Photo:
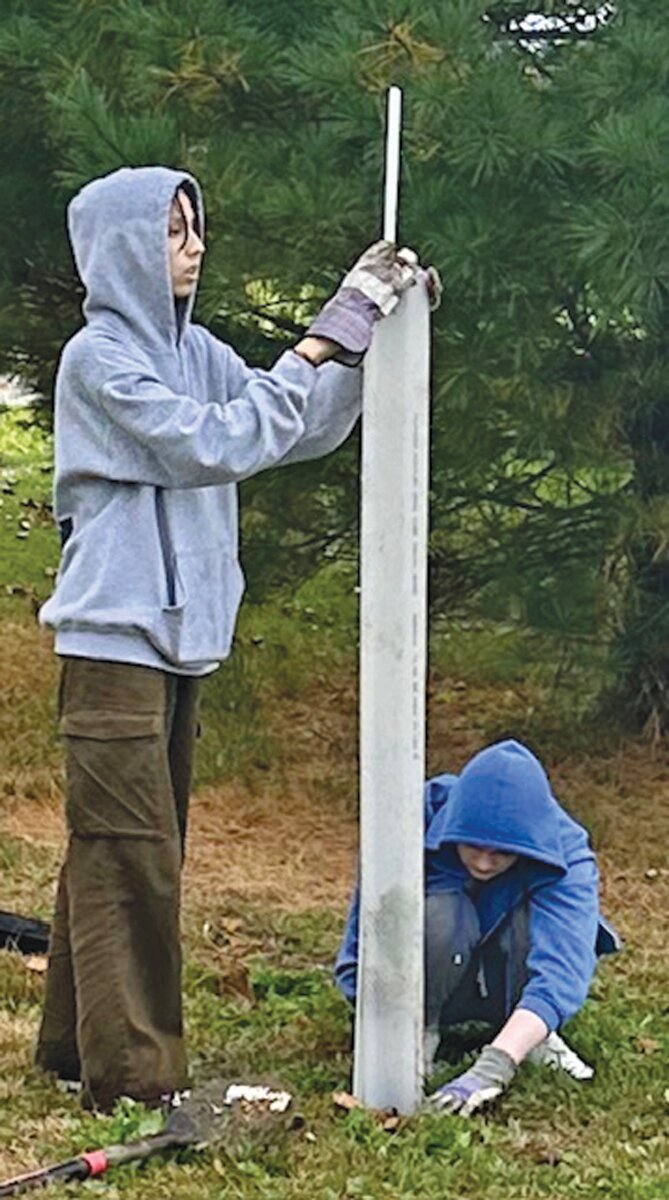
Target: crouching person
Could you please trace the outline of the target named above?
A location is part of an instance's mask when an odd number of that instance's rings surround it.
[[[599,914],[597,865],[585,829],[567,814],[552,794],[545,771],[534,755],[520,743],[509,740],[490,746],[473,757],[459,776],[443,774],[427,782],[425,794],[425,1073],[429,1075],[436,1057],[444,1057],[463,1027],[479,1029],[479,1054],[471,1068],[434,1092],[430,1102],[440,1110],[467,1115],[499,1096],[510,1084],[520,1063],[527,1058],[565,1070],[577,1079],[588,1079],[594,1072],[566,1044],[557,1031],[584,1004],[598,955],[619,949],[618,939]],[[355,999],[358,944],[358,897],[355,893],[335,971],[336,982],[351,1003]]]

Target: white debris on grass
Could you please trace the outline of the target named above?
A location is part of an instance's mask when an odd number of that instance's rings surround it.
[[[292,1098],[289,1092],[278,1090],[274,1090],[261,1085],[231,1084],[226,1091],[223,1104],[230,1106],[240,1102],[249,1105],[268,1108],[271,1112],[282,1113],[286,1111],[291,1103]]]

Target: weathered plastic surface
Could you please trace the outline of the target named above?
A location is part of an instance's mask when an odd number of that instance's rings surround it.
[[[420,1104],[422,1084],[423,970],[423,788],[425,768],[426,568],[429,431],[429,306],[424,286],[411,288],[394,313],[380,322],[366,360],[363,415],[361,573],[361,763],[361,897],[354,1077],[354,1094],[366,1105],[412,1113]]]

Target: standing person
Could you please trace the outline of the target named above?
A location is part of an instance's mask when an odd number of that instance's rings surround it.
[[[502,1094],[525,1057],[563,1069],[579,1080],[594,1074],[556,1032],[584,1004],[598,955],[618,949],[618,939],[599,914],[597,863],[585,829],[569,816],[553,796],[544,768],[525,746],[510,739],[488,747],[472,757],[459,776],[443,774],[428,781],[425,793],[425,1068],[428,1075],[441,1047],[445,1051],[460,1026],[479,1026],[478,1045],[490,1037],[471,1068],[433,1093],[431,1103],[438,1109],[468,1114]],[[351,1003],[355,999],[358,950],[358,898],[355,894],[335,970],[337,983]]]
[[[68,844],[58,889],[37,1063],[66,1079],[83,1080],[85,1102],[107,1109],[121,1093],[149,1103],[187,1084],[180,985],[179,898],[199,682],[228,655],[243,587],[238,555],[237,483],[264,469],[326,454],[345,439],[360,412],[360,372],[346,368],[361,361],[376,319],[393,308],[402,290],[419,278],[415,257],[380,242],[363,255],[305,336],[269,370],[250,369],[234,351],[190,319],[204,251],[204,217],[199,185],[188,173],[158,167],[119,170],[86,185],[68,207],[69,233],[78,270],[85,287],[85,326],[65,345],[57,372],[55,511],[64,547],[55,592],[41,610],[41,621],[55,629],[55,650],[62,660],[59,725],[66,743]]]

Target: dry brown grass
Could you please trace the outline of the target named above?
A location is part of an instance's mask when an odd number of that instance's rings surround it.
[[[185,885],[186,904],[201,905],[203,897],[220,902],[228,893],[291,909],[344,906],[353,873],[357,838],[355,821],[357,696],[354,683],[346,679],[312,687],[306,696],[273,708],[272,726],[283,756],[277,771],[252,787],[221,786],[203,789],[193,801]],[[19,862],[11,871],[12,894],[1,896],[5,907],[45,909],[44,889],[50,892],[64,836],[61,812],[61,757],[55,736],[54,712],[57,670],[48,638],[31,625],[15,623],[0,627],[5,683],[0,719],[0,832],[18,851]],[[652,943],[661,940],[657,912],[669,904],[666,848],[669,841],[669,750],[629,740],[610,754],[546,762],[557,795],[591,830],[601,860],[605,905],[632,937],[641,914]],[[524,698],[516,691],[435,680],[430,693],[428,771],[457,770],[487,738],[491,725],[523,730]]]
[[[201,902],[202,895],[217,901],[229,894],[244,895],[258,902],[293,910],[339,906],[344,904],[351,882],[356,839],[355,819],[316,809],[294,782],[285,790],[258,796],[241,796],[234,788],[210,789],[198,796],[193,806],[185,878],[185,904]]]
[[[13,798],[33,800],[55,800],[59,795],[61,755],[55,737],[55,699],[57,682],[57,664],[51,648],[51,639],[34,624],[4,621],[0,626],[0,653],[2,657],[2,702],[0,706],[0,807]]]

